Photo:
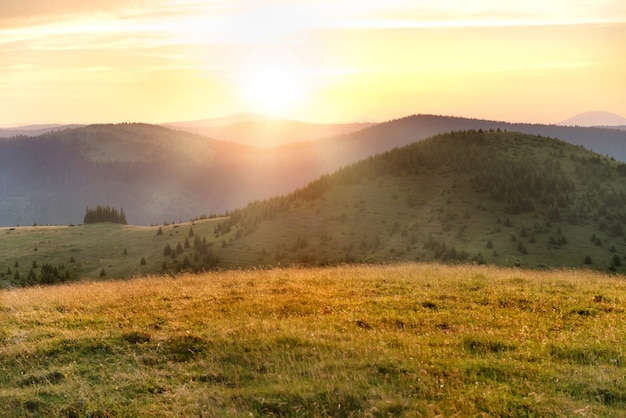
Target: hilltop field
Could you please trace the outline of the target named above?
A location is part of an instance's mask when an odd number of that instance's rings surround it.
[[[448,266],[433,264],[402,264],[393,266],[342,266],[327,268],[254,270],[139,278],[122,281],[94,281],[0,291],[0,416],[110,417],[115,416],[334,416],[600,416],[621,415],[626,408],[626,322],[623,318],[626,307],[626,281],[621,277],[588,271],[540,271],[480,266]]]

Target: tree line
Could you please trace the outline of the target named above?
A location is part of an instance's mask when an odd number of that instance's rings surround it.
[[[124,210],[122,207],[119,211],[115,208],[110,207],[109,205],[105,206],[98,205],[96,208],[92,209],[88,207],[86,209],[83,222],[85,224],[90,224],[104,222],[108,222],[121,224],[128,225]]]

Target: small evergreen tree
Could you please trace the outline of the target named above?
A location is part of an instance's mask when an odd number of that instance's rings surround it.
[[[617,267],[622,265],[622,264],[621,260],[619,256],[620,255],[614,254],[612,261],[613,261],[613,265],[615,265]]]

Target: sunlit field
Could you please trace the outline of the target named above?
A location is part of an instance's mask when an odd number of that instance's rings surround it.
[[[622,277],[579,271],[532,271],[479,266],[446,266],[431,264],[407,264],[387,267],[350,266],[322,269],[281,269],[261,271],[234,271],[172,277],[152,277],[121,281],[80,282],[76,284],[1,291],[0,296],[0,416],[398,416],[593,416],[620,415],[626,407],[625,353],[626,341],[626,280]]]

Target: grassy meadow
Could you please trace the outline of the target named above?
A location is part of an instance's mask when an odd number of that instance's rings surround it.
[[[104,278],[125,278],[160,273],[164,262],[174,265],[172,257],[163,257],[164,246],[169,245],[174,248],[179,244],[183,245],[187,239],[193,241],[193,237],[189,237],[189,231],[209,239],[211,247],[229,238],[232,234],[217,239],[213,237],[213,228],[223,220],[215,218],[194,222],[184,222],[159,226],[140,226],[105,223],[85,224],[74,226],[29,226],[0,228],[0,289],[3,284],[11,286],[18,282],[15,278],[16,271],[23,278],[27,277],[31,270],[38,273],[43,265],[63,266],[63,271],[69,272],[69,281],[100,278],[104,269]],[[187,256],[192,252],[190,248],[185,248]]]
[[[402,264],[391,266],[343,266],[326,268],[235,271],[90,282],[0,290],[0,416],[102,416],[335,416],[620,416],[626,408],[626,279],[589,271],[539,271],[481,266],[447,266],[436,264]]]

